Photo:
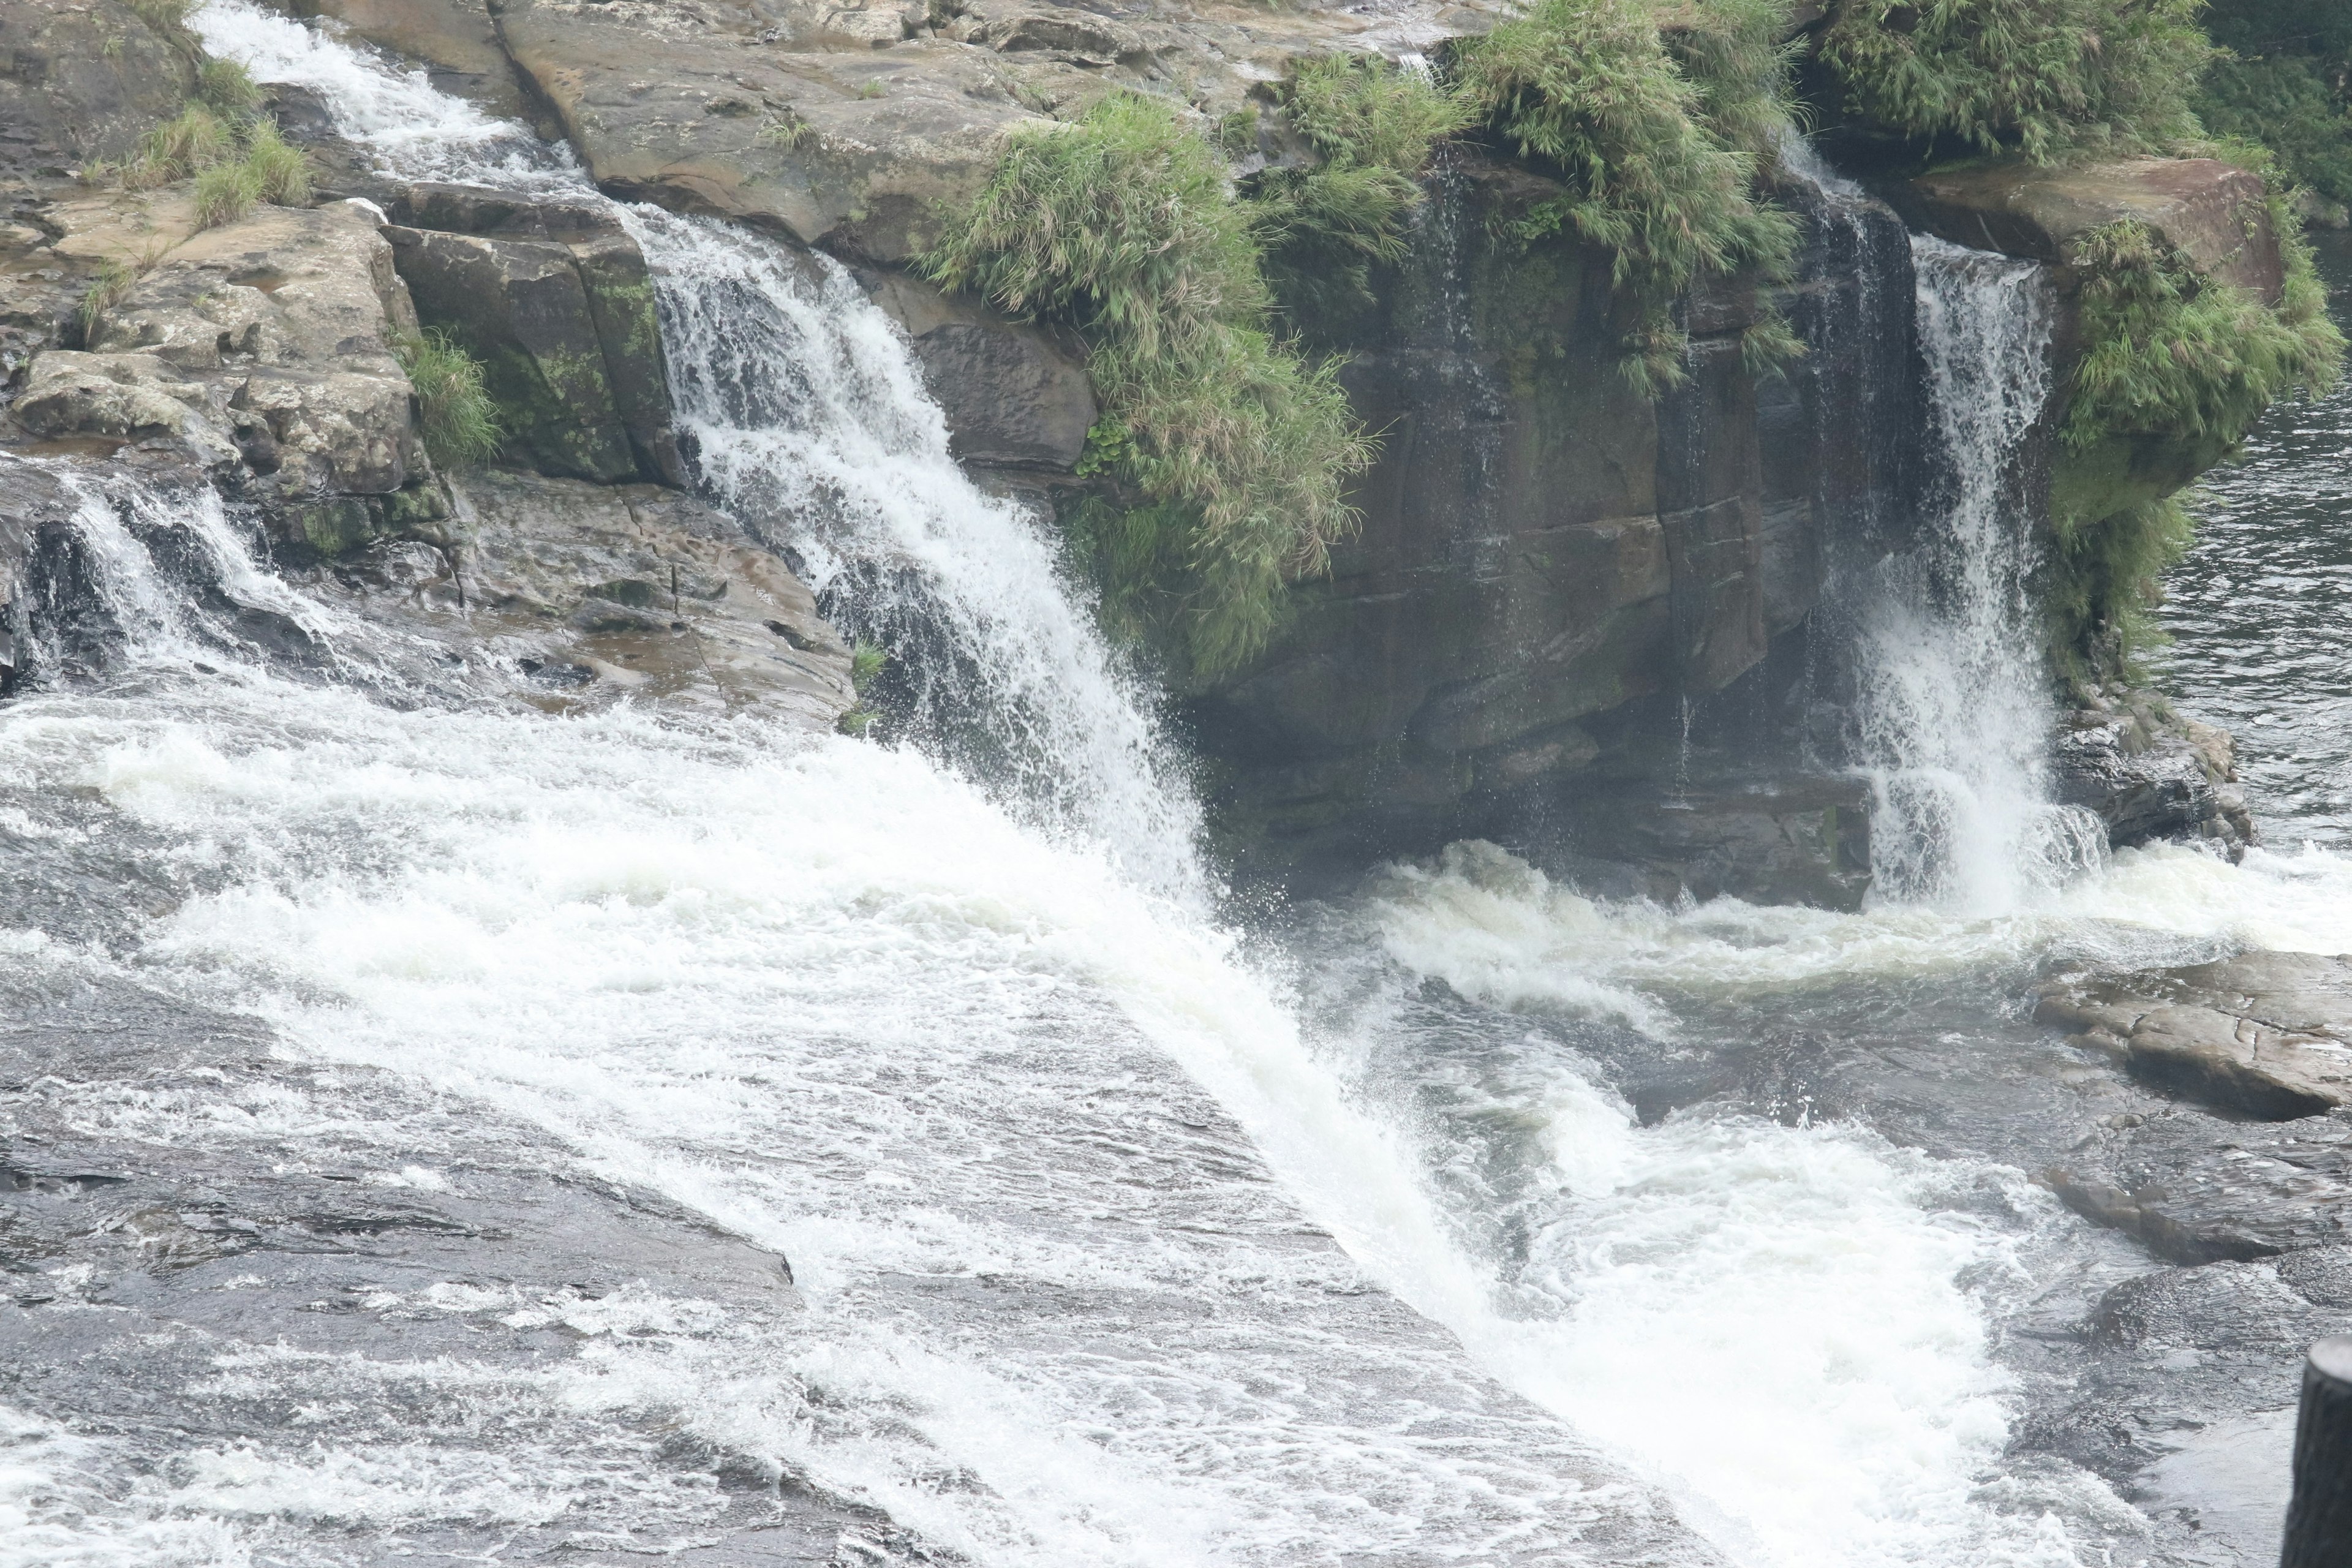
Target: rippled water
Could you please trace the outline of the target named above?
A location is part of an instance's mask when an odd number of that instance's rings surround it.
[[[2276,407],[2248,443],[2242,461],[2206,476],[2197,543],[2168,579],[2162,622],[2176,642],[2158,661],[2165,683],[2188,712],[2235,731],[2240,766],[2256,823],[2274,846],[2352,844],[2352,380],[2323,402]],[[2323,237],[2319,268],[2335,290],[2337,319],[2352,325],[2352,236]]]

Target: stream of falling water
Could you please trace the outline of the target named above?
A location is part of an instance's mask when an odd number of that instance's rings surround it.
[[[433,1521],[580,1522],[580,1542],[662,1551],[707,1520],[695,1497],[611,1485],[616,1432],[652,1418],[882,1509],[928,1550],[985,1564],[1706,1562],[1717,1551],[1747,1568],[2048,1568],[2134,1560],[2146,1526],[2095,1479],[2011,1464],[2014,1381],[1995,1352],[1998,1318],[2080,1229],[2000,1162],[1897,1149],[1866,1126],[1699,1110],[1643,1128],[1608,1082],[1604,1048],[1631,1035],[1684,1050],[1773,1012],[1802,1024],[1891,984],[1960,1006],[2058,952],[2152,959],[2232,942],[2350,946],[2345,882],[2160,850],[2064,887],[1965,885],[1967,910],[1902,902],[1868,913],[1597,904],[1475,844],[1255,940],[1218,924],[1190,850],[1195,809],[1143,700],[1058,584],[1034,523],[962,481],[898,337],[841,275],[714,226],[641,211],[627,218],[658,268],[677,399],[717,490],[845,589],[903,594],[945,630],[993,746],[946,737],[930,752],[620,710],[584,720],[379,703],[349,684],[287,682],[257,659],[144,657],[122,680],[33,694],[0,709],[0,810],[84,877],[151,857],[180,878],[163,908],[100,934],[12,930],[0,956],[31,984],[126,974],[266,1023],[290,1062],[370,1069],[558,1141],[583,1171],[643,1185],[793,1258],[805,1312],[724,1314],[688,1297],[587,1306],[476,1301],[445,1280],[372,1310],[554,1312],[596,1353],[537,1376],[226,1352],[212,1378],[324,1410],[311,1447],[143,1457],[29,1416],[6,1428],[21,1468],[0,1480],[2,1564],[373,1561]],[[323,92],[347,131],[415,174],[579,187],[564,161],[327,37],[228,0],[196,17],[212,49]],[[399,1180],[467,1182],[453,1136],[422,1115],[366,1133],[333,1104],[141,1102],[92,1090],[83,1115],[155,1142],[371,1136]],[[1990,783],[1968,756],[1917,753],[1925,721],[1888,743],[1889,776],[1960,774],[1981,803],[2032,772],[2014,745]],[[375,1415],[394,1386],[471,1411],[425,1441]],[[123,593],[173,594],[131,537],[108,571]],[[1988,808],[1987,845],[2031,837],[2005,796]],[[363,663],[365,628],[318,630]],[[293,595],[246,563],[241,594]],[[88,798],[104,814],[64,824],[58,802]]]

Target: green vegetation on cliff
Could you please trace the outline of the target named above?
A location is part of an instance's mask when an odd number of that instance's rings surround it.
[[[2275,310],[2249,291],[2209,278],[2142,223],[2124,220],[2090,232],[2079,246],[2081,355],[2069,385],[2050,500],[2056,549],[2050,565],[2047,598],[2054,652],[2066,668],[2105,648],[2110,658],[2126,657],[2147,634],[2144,611],[2155,601],[2158,580],[2191,541],[2192,523],[2170,491],[2235,447],[2276,398],[2324,392],[2339,374],[2345,340],[2326,313],[2325,292],[2285,201],[2274,195],[2270,205],[2286,261],[2284,294]]]
[[[1419,183],[1438,141],[1467,124],[1468,109],[1423,77],[1376,59],[1332,55],[1297,63],[1279,91],[1283,110],[1291,125],[1313,145],[1322,161],[1310,167],[1274,166],[1251,181],[1247,205],[1262,251],[1262,267],[1277,300],[1294,313],[1346,307],[1370,296],[1370,268],[1402,257],[1407,219],[1423,195]]]
[[[1754,183],[1767,140],[1786,119],[1786,57],[1777,42],[1786,6],[1761,0],[1705,7],[1671,50],[1647,0],[1538,0],[1527,12],[1462,47],[1457,62],[1462,96],[1496,133],[1566,182],[1570,194],[1533,208],[1517,226],[1523,240],[1563,235],[1612,252],[1614,282],[1635,301],[1640,315],[1623,364],[1637,385],[1652,391],[1679,379],[1685,342],[1671,315],[1673,302],[1702,277],[1750,269],[1782,278],[1791,267],[1798,234],[1793,217],[1758,197]],[[1784,329],[1769,322],[1758,343],[1768,350],[1794,348]]]
[[[1229,670],[1263,647],[1277,625],[1288,580],[1324,569],[1329,545],[1355,525],[1342,490],[1372,454],[1329,365],[1311,363],[1273,331],[1272,298],[1259,260],[1265,222],[1232,194],[1215,151],[1167,105],[1137,94],[1112,93],[1076,121],[1013,132],[987,184],[924,260],[942,285],[979,293],[1011,314],[1065,321],[1085,336],[1102,410],[1086,465],[1137,502],[1093,531],[1108,607],[1171,631],[1197,672]]]
[[[2262,143],[2276,154],[2288,177],[2336,204],[2352,204],[2352,6],[2340,0],[2231,0],[2208,14],[2208,31],[2229,52],[2208,74],[2195,103],[2200,116],[2212,133]]]
[[[2014,152],[2041,163],[2077,150],[2161,151],[2200,133],[2189,99],[2214,50],[2197,23],[2202,0],[1845,0],[1822,40],[1821,57],[1842,83],[1850,110],[1883,129],[1917,141],[1960,142],[1988,153]]]

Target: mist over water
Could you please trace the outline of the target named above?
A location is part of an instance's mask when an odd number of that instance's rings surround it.
[[[1700,1103],[1642,1126],[1617,1068],[1804,1031],[1869,1041],[1864,1020],[1900,1014],[1905,1051],[1950,1063],[2052,1048],[2013,1017],[2020,980],[2056,956],[2166,963],[2236,945],[2352,948],[2352,880],[2336,860],[2143,851],[2100,869],[2053,840],[2037,762],[2049,716],[2014,643],[2023,551],[2006,487],[2043,324],[2029,276],[1961,255],[1923,257],[1921,291],[1957,489],[1917,577],[1890,587],[1871,734],[1894,819],[1887,900],[1868,913],[1603,903],[1475,844],[1255,931],[1224,923],[1192,847],[1198,809],[1150,707],[1062,584],[1040,525],[962,479],[901,340],[843,272],[707,223],[635,209],[625,216],[657,268],[675,394],[712,490],[804,565],[851,626],[903,637],[933,721],[900,747],[628,709],[580,718],[379,700],[350,679],[296,682],[191,616],[190,574],[160,565],[140,534],[192,537],[199,578],[304,625],[349,670],[373,668],[369,638],[255,564],[215,502],[119,487],[90,494],[79,528],[122,616],[159,628],[110,680],[58,686],[0,707],[0,825],[67,882],[152,866],[163,891],[145,910],[0,933],[0,972],[22,988],[127,980],[257,1021],[287,1063],[400,1086],[390,1110],[295,1094],[91,1092],[75,1113],[164,1149],[224,1140],[463,1189],[493,1150],[651,1190],[792,1261],[804,1310],[725,1313],[689,1295],[488,1301],[453,1279],[370,1307],[383,1313],[542,1315],[591,1351],[546,1373],[223,1351],[202,1388],[320,1404],[309,1446],[171,1454],[27,1415],[1,1415],[0,1565],[352,1560],[447,1520],[575,1530],[582,1547],[671,1548],[712,1527],[714,1496],[658,1479],[648,1429],[779,1464],[972,1563],[1040,1565],[1610,1561],[1651,1550],[1652,1484],[1741,1568],[2060,1568],[2146,1558],[2147,1524],[2097,1480],[2008,1455],[2021,1386],[2001,1354],[2002,1321],[2085,1237],[1958,1110],[1905,1145],[1789,1088],[1777,1116]],[[197,16],[211,48],[325,93],[345,127],[408,174],[586,189],[567,160],[298,24],[222,0]]]

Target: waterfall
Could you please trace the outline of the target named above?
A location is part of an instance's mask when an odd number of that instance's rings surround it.
[[[2050,393],[2048,348],[2053,312],[2047,282],[2039,266],[1914,237],[1918,337],[1927,374],[1931,426],[1943,460],[1916,547],[1882,563],[1859,616],[1858,760],[1872,774],[1879,803],[1873,827],[1874,886],[1881,897],[1997,913],[2103,859],[2105,837],[2092,813],[2050,803],[2046,758],[2053,714],[2030,588],[2037,555],[2021,459]]]
[[[917,734],[972,777],[988,779],[1051,827],[1078,830],[1107,846],[1146,883],[1169,893],[1198,893],[1197,805],[1160,741],[1142,690],[1116,664],[1099,631],[1057,576],[1055,548],[1040,521],[1018,502],[982,495],[950,456],[947,432],[898,331],[840,265],[716,223],[644,209],[622,209],[656,274],[677,417],[697,457],[698,476],[734,514],[795,554],[845,629],[911,663],[920,699]]]

